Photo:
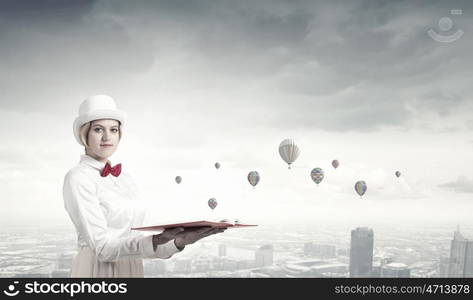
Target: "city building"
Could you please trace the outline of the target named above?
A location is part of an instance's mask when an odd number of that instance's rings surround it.
[[[260,248],[256,250],[255,255],[255,267],[260,267],[271,266],[273,263],[273,246],[269,244],[267,245],[261,246]]]
[[[67,253],[60,253],[56,261],[56,269],[60,269],[62,270],[67,269],[71,269],[73,259],[75,255],[75,252],[69,252]]]
[[[150,260],[151,259],[148,259],[144,260],[144,273],[145,277],[147,276],[151,277],[166,274],[167,268],[166,270],[166,265],[167,263],[163,260],[158,259],[154,259]]]
[[[223,257],[227,255],[227,248],[225,244],[220,244],[218,247],[218,255],[219,257]]]
[[[293,276],[294,277],[346,277],[348,269],[346,264],[341,263],[337,262],[324,261],[320,260],[309,260],[305,261],[298,261],[289,263],[284,266],[285,273]]]
[[[70,277],[73,258],[76,252],[74,251],[75,252],[70,252],[60,253],[57,258],[55,264],[55,269],[51,271],[50,277],[55,278],[61,278]]]
[[[373,230],[369,228],[365,227],[359,227],[351,231],[350,253],[350,257],[349,270],[350,277],[371,277],[372,266],[373,260],[373,247],[374,243]]]
[[[190,273],[192,270],[192,260],[190,259],[180,259],[174,261],[174,267],[173,271],[176,273]]]
[[[349,249],[345,248],[340,248],[336,250],[337,257],[338,256],[348,256],[349,254]]]
[[[304,246],[304,255],[309,256],[313,256],[321,258],[325,258],[327,259],[336,257],[336,247],[331,245],[326,245],[309,243],[305,243]]]
[[[406,264],[394,262],[381,266],[381,272],[380,277],[389,278],[409,278],[410,276],[410,270]]]
[[[377,278],[382,277],[382,271],[385,266],[394,262],[394,260],[393,258],[388,256],[389,257],[384,257],[377,259],[374,258],[373,261],[372,265],[372,269],[370,277]]]
[[[71,277],[71,273],[69,269],[56,269],[51,272],[51,278],[67,278]]]
[[[454,234],[453,240],[451,242],[450,254],[448,270],[448,277],[455,278],[463,278],[467,277],[469,278],[473,277],[473,241],[464,238],[460,231],[458,227]]]
[[[448,277],[448,271],[450,258],[448,257],[440,257],[438,265],[437,274],[438,276],[436,277],[444,278]]]

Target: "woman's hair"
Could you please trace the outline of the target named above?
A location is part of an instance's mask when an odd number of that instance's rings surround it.
[[[91,127],[92,121],[86,123],[80,127],[80,133],[79,131],[81,141],[82,141],[86,148],[87,146],[88,148],[87,140],[88,142],[88,135],[90,131]],[[121,126],[121,122],[117,120],[117,121],[119,124],[119,139],[121,139],[122,133]]]

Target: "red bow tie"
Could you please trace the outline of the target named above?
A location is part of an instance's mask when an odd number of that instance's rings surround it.
[[[121,171],[121,164],[118,164],[113,167],[107,162],[105,166],[102,170],[100,174],[103,177],[105,177],[111,174],[116,177],[117,177],[120,175]]]

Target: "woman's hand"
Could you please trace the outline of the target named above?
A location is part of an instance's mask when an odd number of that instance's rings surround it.
[[[184,228],[180,227],[176,228],[166,229],[161,233],[156,235],[153,235],[153,246],[155,252],[157,247],[157,246],[163,244],[164,244],[174,239],[178,233],[184,231]]]
[[[205,237],[215,234],[223,232],[228,228],[220,228],[204,227],[199,228],[188,228],[182,231],[177,233],[175,236],[174,242],[177,248],[183,249],[187,245],[192,244],[197,241]]]

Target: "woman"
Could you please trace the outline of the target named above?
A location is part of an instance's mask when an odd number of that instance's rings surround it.
[[[73,262],[71,273],[71,277],[144,277],[142,258],[157,258],[166,259],[183,250],[185,246],[205,237],[226,230],[207,228],[189,229],[177,228],[164,230],[161,234],[147,236],[142,232],[130,230],[134,227],[142,226],[146,210],[140,203],[139,192],[131,177],[120,164],[113,166],[109,158],[117,150],[126,122],[126,114],[122,111],[118,110],[113,99],[105,95],[95,95],[83,101],[79,109],[79,115],[75,120],[73,126],[74,135],[78,143],[85,147],[85,154],[81,155],[79,164],[70,170],[65,176],[63,188],[64,205],[76,229],[78,236],[78,253]]]

